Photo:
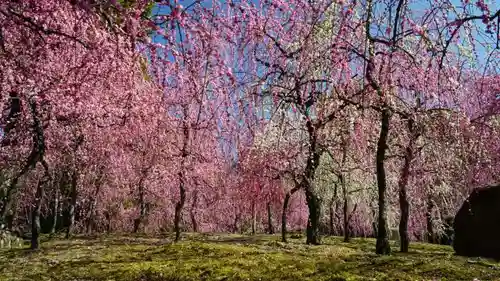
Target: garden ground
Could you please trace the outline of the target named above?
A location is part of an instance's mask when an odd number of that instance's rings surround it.
[[[500,280],[500,263],[484,259],[459,257],[454,255],[451,247],[418,243],[412,243],[408,254],[398,253],[394,244],[392,256],[378,256],[373,253],[375,241],[371,239],[356,238],[350,243],[343,243],[340,237],[324,237],[322,246],[309,246],[304,244],[304,238],[298,236],[287,244],[279,242],[279,236],[263,235],[250,236],[221,234],[200,235],[185,234],[183,241],[174,244],[169,237],[116,236],[76,237],[69,241],[56,238],[51,239],[45,238],[40,251],[34,252],[23,249],[0,250],[0,280],[18,281],[16,280],[98,281],[110,280],[121,281],[250,280],[332,280],[472,280],[476,278],[480,280]]]

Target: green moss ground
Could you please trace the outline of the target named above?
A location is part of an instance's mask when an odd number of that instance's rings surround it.
[[[185,235],[183,241],[173,244],[169,238],[160,239],[156,238],[124,236],[106,236],[90,238],[78,237],[70,241],[59,239],[51,239],[42,243],[42,249],[36,252],[20,249],[0,250],[0,280],[41,280],[75,281],[92,280],[138,281],[231,280],[382,280],[472,280],[476,277],[480,280],[500,280],[500,264],[486,259],[456,257],[450,247],[416,243],[411,245],[410,254],[397,253],[395,245],[392,256],[378,256],[374,254],[374,239],[355,239],[350,243],[343,243],[340,238],[324,238],[322,246],[306,246],[303,239],[290,239],[290,243],[286,244],[281,243],[278,236],[262,235],[253,236],[231,235]]]

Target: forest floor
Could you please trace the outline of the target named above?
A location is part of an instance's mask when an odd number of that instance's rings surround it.
[[[322,246],[308,246],[304,244],[305,238],[291,239],[288,244],[279,242],[279,236],[263,235],[250,236],[221,234],[199,235],[185,234],[183,241],[173,244],[170,238],[157,238],[134,236],[122,236],[76,237],[69,241],[61,239],[44,239],[41,250],[34,252],[24,249],[0,250],[0,280],[14,280],[101,281],[107,280],[124,281],[247,280],[319,280],[339,281],[344,280],[470,280],[500,280],[500,263],[478,258],[466,258],[455,256],[451,247],[418,243],[412,243],[408,254],[397,253],[397,247],[393,244],[393,254],[389,256],[378,256],[373,253],[375,243],[373,239],[353,239],[351,243],[343,243],[340,237],[324,237]]]

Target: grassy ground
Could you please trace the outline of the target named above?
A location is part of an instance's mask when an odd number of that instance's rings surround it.
[[[254,237],[235,235],[186,235],[182,242],[172,244],[170,239],[135,237],[118,237],[76,238],[70,241],[55,239],[44,242],[40,251],[36,252],[18,249],[0,251],[0,280],[36,280],[81,281],[86,280],[99,281],[103,280],[128,281],[241,280],[328,280],[332,281],[349,280],[470,280],[500,280],[500,263],[477,258],[473,259],[454,256],[451,247],[413,243],[409,254],[397,254],[395,246],[393,255],[384,257],[373,254],[375,242],[371,239],[355,239],[350,243],[343,243],[340,238],[324,238],[321,246],[304,246],[304,239],[291,239],[289,244],[278,243],[278,236],[259,235]]]

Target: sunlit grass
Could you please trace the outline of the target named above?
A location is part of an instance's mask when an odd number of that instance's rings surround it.
[[[90,238],[78,237],[70,241],[55,239],[42,242],[42,250],[35,252],[21,249],[5,250],[0,251],[0,280],[58,280],[62,281],[105,280],[127,281],[216,280],[396,280],[472,280],[476,277],[480,280],[500,280],[500,264],[489,260],[458,257],[454,255],[451,247],[416,243],[412,244],[410,252],[406,254],[398,253],[395,246],[392,256],[378,256],[374,254],[374,239],[355,239],[350,243],[343,243],[340,238],[324,238],[322,246],[309,246],[304,244],[304,239],[291,239],[289,244],[281,243],[278,236],[263,235],[251,236],[221,234],[203,235],[186,234],[181,242],[173,244],[170,237],[106,236]]]

